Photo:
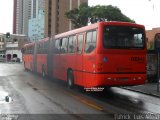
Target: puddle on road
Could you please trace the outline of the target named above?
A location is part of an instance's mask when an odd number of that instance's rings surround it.
[[[10,103],[10,102],[14,100],[10,97],[8,93],[4,91],[0,91],[0,104],[6,103]]]

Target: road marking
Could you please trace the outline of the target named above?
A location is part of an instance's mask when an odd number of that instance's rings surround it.
[[[99,105],[98,105],[92,101],[88,100],[85,98],[81,96],[78,96],[72,93],[64,91],[66,92],[64,93],[66,93],[80,101],[80,102],[85,104],[86,105],[100,111],[104,110],[103,109],[103,107],[102,107]]]
[[[84,100],[82,100],[83,103],[87,105],[100,111],[104,110],[103,109],[103,108],[99,106],[89,102]]]

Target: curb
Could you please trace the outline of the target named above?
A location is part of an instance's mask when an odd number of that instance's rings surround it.
[[[144,91],[132,89],[133,88],[122,87],[122,89],[124,89],[132,91],[137,92],[148,95],[155,97],[160,98],[160,95],[155,94],[146,92]]]

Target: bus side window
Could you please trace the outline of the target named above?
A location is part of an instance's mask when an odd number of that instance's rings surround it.
[[[95,49],[96,45],[97,34],[96,30],[92,31],[87,32],[86,38],[86,42],[85,45],[86,43],[85,47],[85,51],[86,53],[90,53]]]
[[[62,53],[67,53],[68,48],[67,50],[68,41],[68,37],[67,39],[66,37],[62,39],[62,43],[61,50]]]
[[[37,51],[40,55],[40,51],[41,47],[39,42],[37,47],[39,47],[37,49],[39,50]]]
[[[48,53],[48,41],[47,43],[45,40],[44,45],[43,53],[46,54]]]
[[[28,53],[27,46],[25,49],[25,54],[27,54]]]
[[[40,47],[41,45],[40,50],[41,55],[43,52],[43,47],[44,49],[43,44],[44,43],[40,43]]]
[[[29,45],[28,50],[28,54],[31,54],[31,47]]]
[[[22,48],[21,51],[23,55],[25,52],[25,48]]]
[[[79,34],[78,37],[78,42],[77,49],[77,53],[81,54],[82,52],[83,40],[83,34]]]
[[[43,49],[43,45],[44,44],[40,43],[40,49],[39,47],[40,52],[39,53],[41,54]]]
[[[59,54],[60,52],[60,45],[59,47],[60,44],[58,38],[55,42],[54,52],[55,54]]]
[[[75,36],[71,36],[69,37],[68,48],[68,53],[74,53],[75,52],[76,40],[76,36],[74,35]]]
[[[33,54],[34,52],[34,46],[31,46],[31,49],[30,54]]]

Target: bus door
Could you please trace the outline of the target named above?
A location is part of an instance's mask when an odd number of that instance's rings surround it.
[[[39,44],[35,43],[34,47],[33,50],[34,48],[33,57],[33,64],[32,62],[33,66],[33,71],[36,72],[37,72],[37,45]]]
[[[75,83],[79,85],[83,86],[83,44],[84,34],[82,33],[80,34],[78,34],[77,39],[77,48],[76,53],[77,51],[76,58],[76,63],[75,78]]]
[[[83,71],[84,75],[83,73],[84,81],[84,87],[89,87],[95,85],[93,84],[97,84],[95,80],[96,75],[93,73],[95,73],[96,65],[96,53],[95,55],[96,49],[95,51],[96,45],[97,32],[96,30],[93,30],[86,32],[85,43],[85,45],[83,57],[83,69],[84,73]]]
[[[55,45],[54,43],[55,46],[54,47],[52,60],[53,64],[52,66],[53,68],[53,76],[51,77],[55,78],[60,79],[59,77],[61,73],[60,68],[59,64],[60,66],[60,54],[61,50],[60,49],[61,43],[62,41],[58,39],[56,40],[55,41]]]
[[[53,52],[54,43],[52,39],[53,38],[49,38],[48,44],[48,48],[47,61],[47,66],[48,76],[51,77],[52,77],[53,65],[53,59],[52,61],[53,57],[53,54],[54,50]]]
[[[59,71],[60,69],[59,73],[60,79],[65,80],[66,82],[67,78],[67,68],[69,67],[67,67],[69,63],[68,62],[69,57],[67,56],[69,56],[68,53],[67,48],[68,48],[67,44],[68,46],[68,37],[65,37],[61,39],[61,52],[59,58],[59,62],[58,60],[59,64],[58,63],[59,67]]]

